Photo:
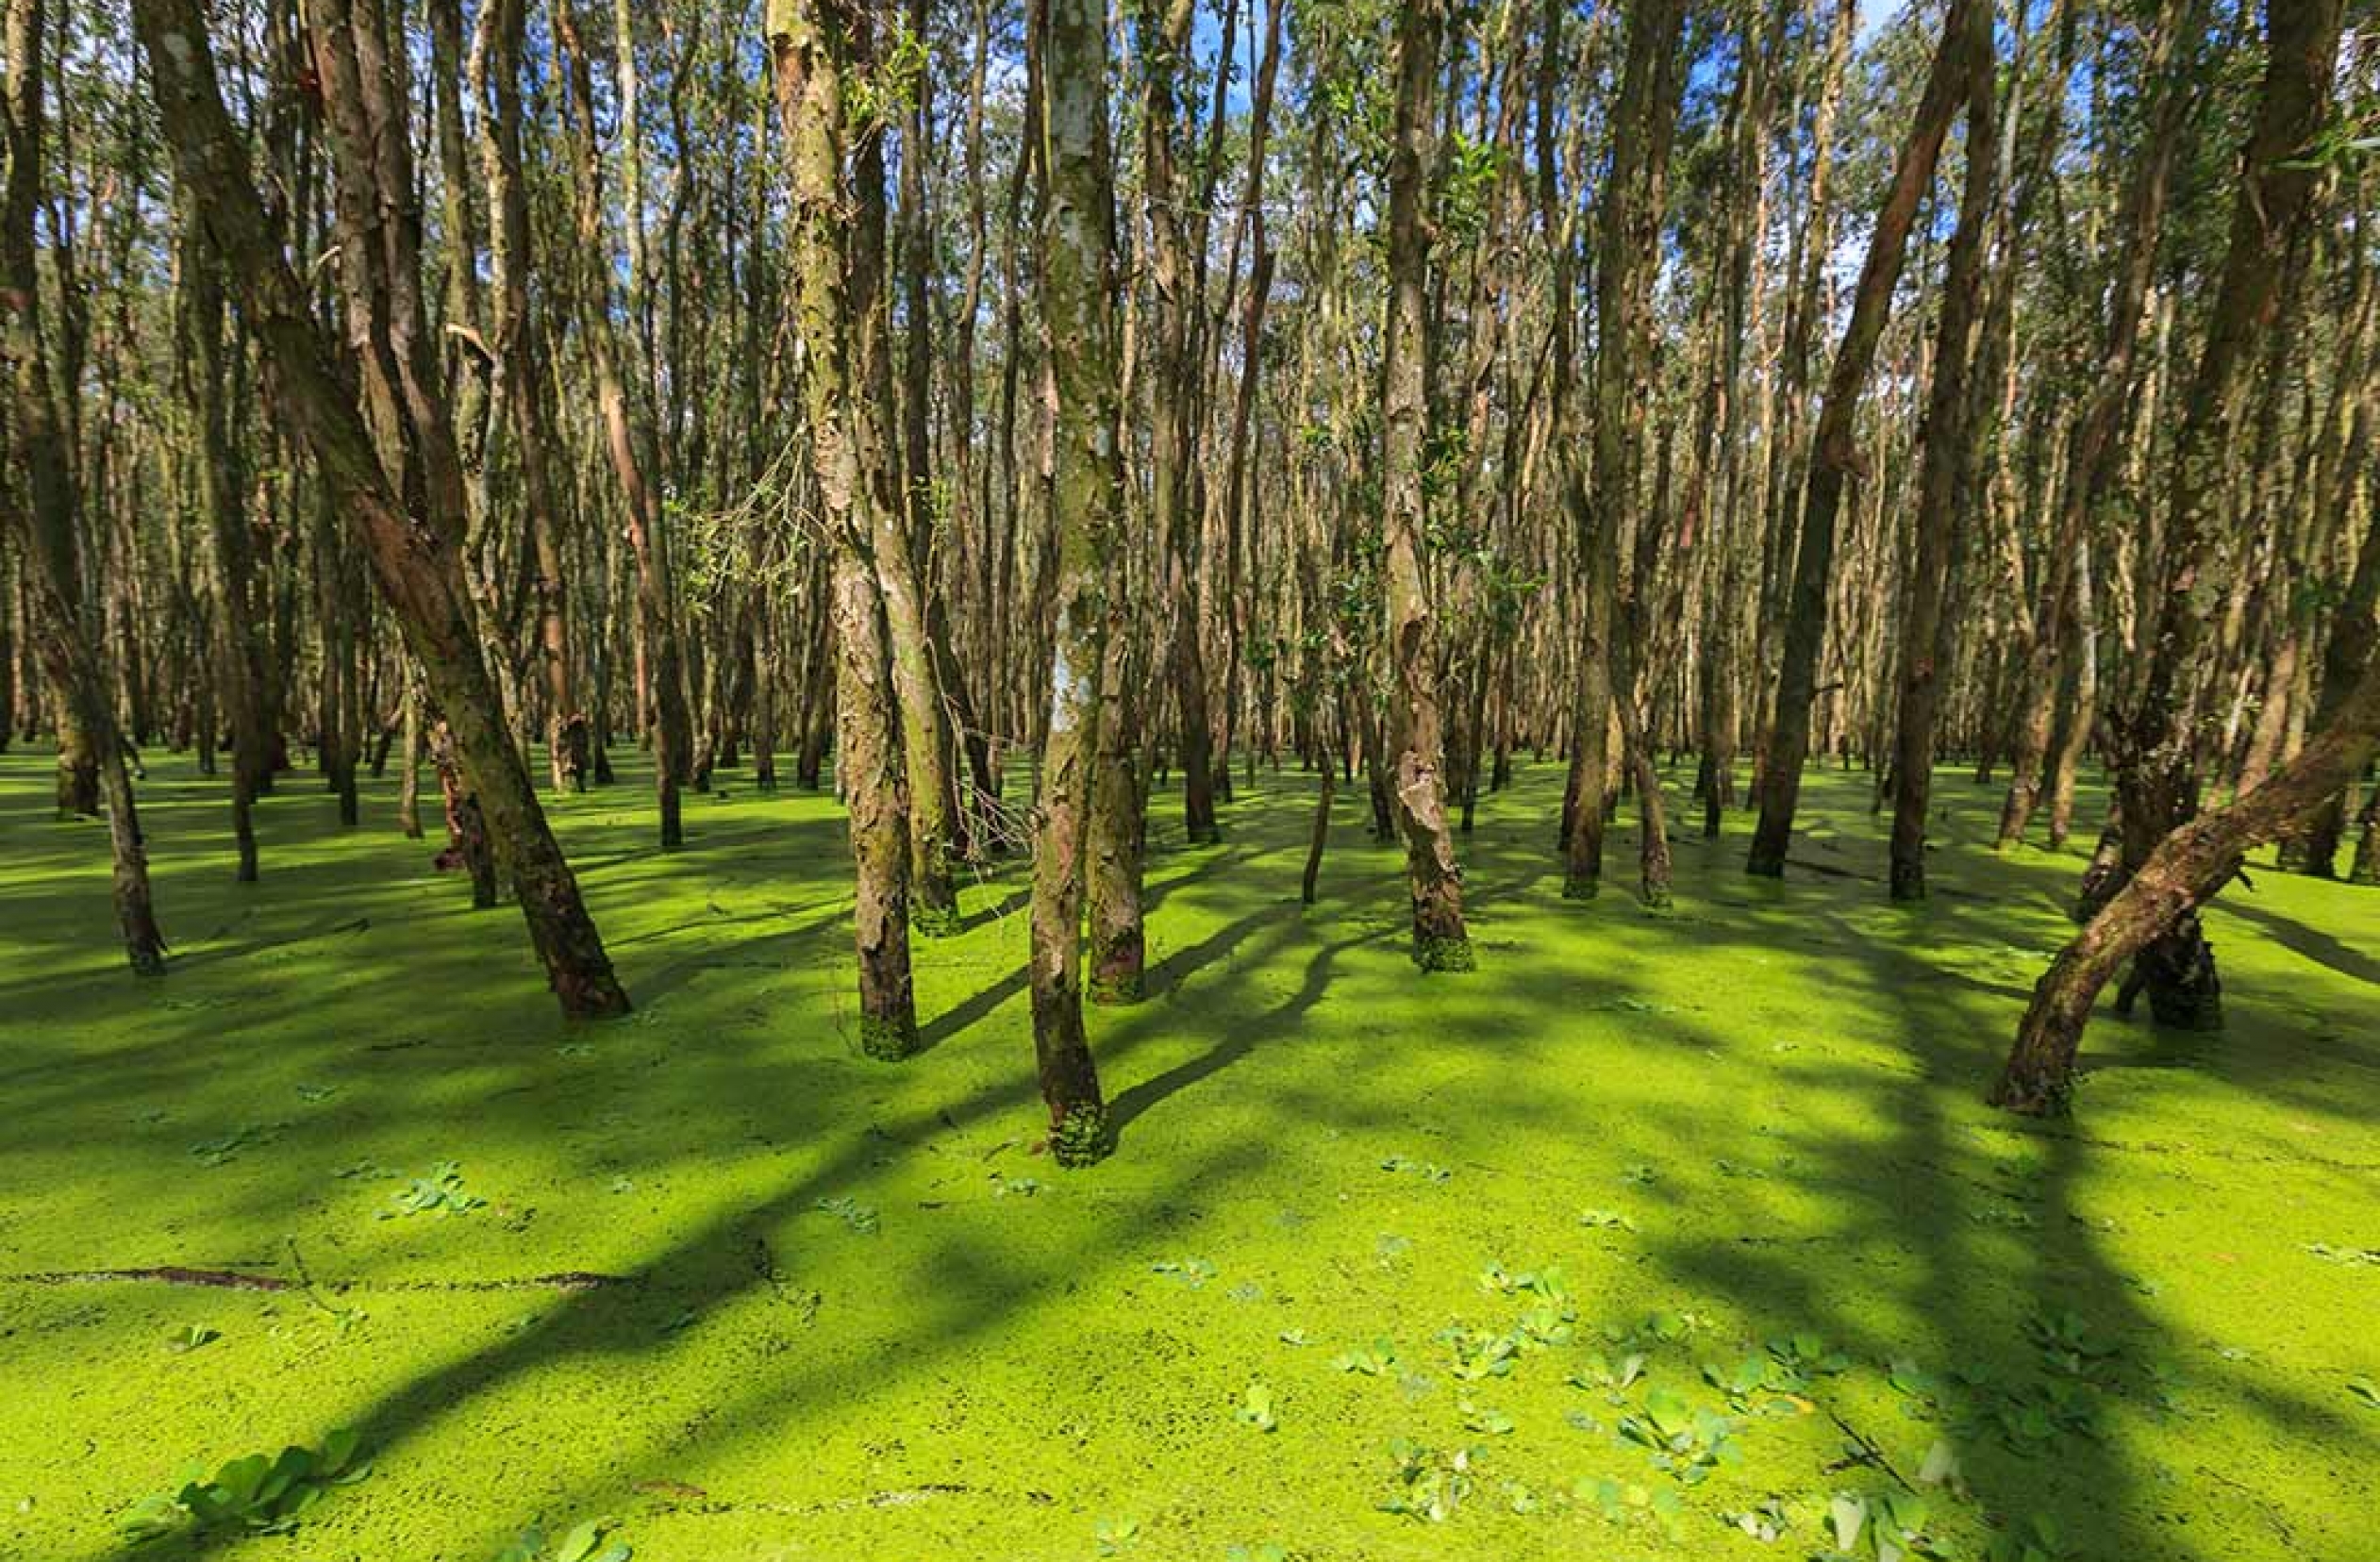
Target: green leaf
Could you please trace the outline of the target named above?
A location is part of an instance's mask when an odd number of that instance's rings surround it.
[[[596,1520],[584,1520],[566,1533],[555,1550],[555,1562],[585,1562],[594,1549],[602,1535],[602,1522]]]
[[[353,1428],[341,1428],[333,1431],[325,1437],[319,1457],[318,1468],[324,1476],[335,1476],[345,1471],[360,1450],[361,1435]]]
[[[172,1498],[160,1493],[142,1499],[125,1513],[118,1522],[121,1531],[136,1541],[146,1541],[178,1531],[188,1523],[191,1517],[188,1509]]]
[[[1864,1499],[1849,1494],[1837,1494],[1830,1503],[1828,1512],[1829,1520],[1839,1551],[1849,1553],[1856,1544],[1867,1520],[1868,1513]]]
[[[1666,1436],[1674,1436],[1689,1425],[1690,1407],[1682,1395],[1665,1387],[1656,1387],[1648,1392],[1643,1403],[1644,1413],[1656,1429]]]

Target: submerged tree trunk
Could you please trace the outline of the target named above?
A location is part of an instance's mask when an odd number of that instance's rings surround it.
[[[2235,877],[2247,853],[2288,830],[2315,803],[2357,776],[2380,749],[2380,658],[2368,658],[2355,685],[2334,714],[2334,721],[2269,780],[2225,808],[2201,815],[2167,835],[2041,976],[1991,1100],[2003,1108],[2034,1115],[2060,1114],[2071,1106],[2075,1056],[2096,996],[2128,960],[2147,955],[2178,925],[2196,924],[2196,909]]]
[[[2325,123],[2339,38],[2341,0],[2275,0],[2269,12],[2267,69],[2234,211],[2220,285],[2168,466],[2164,569],[2152,607],[2155,627],[2144,646],[2146,678],[2118,734],[2117,789],[2125,872],[2136,872],[2197,807],[2197,738],[2191,689],[2212,618],[2209,583],[2226,569],[2228,541],[2218,524],[2231,491],[2227,473],[2239,444],[2239,387],[2306,258],[2304,235],[2322,174],[2302,156]],[[2140,955],[2153,1015],[2163,1023],[2195,1030],[2221,1026],[2220,978],[2194,914],[2172,920]]]

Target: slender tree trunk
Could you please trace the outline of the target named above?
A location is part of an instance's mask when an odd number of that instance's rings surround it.
[[[36,605],[33,625],[41,660],[59,698],[61,739],[69,723],[91,755],[104,798],[111,849],[113,906],[127,959],[137,975],[161,975],[167,950],[156,919],[146,855],[129,772],[95,637],[88,619],[74,442],[61,423],[43,329],[35,233],[43,173],[45,25],[43,0],[9,0],[6,24],[6,179],[0,191],[0,339],[9,361],[8,421],[28,503],[5,508],[16,520]],[[79,392],[70,377],[61,387],[70,400]],[[61,740],[61,775],[65,773],[67,747]]]
[[[1098,681],[1121,601],[1109,582],[1123,502],[1112,156],[1106,104],[1107,51],[1105,0],[1045,0],[1046,224],[1041,250],[1041,291],[1056,389],[1053,507],[1057,629],[1035,840],[1029,973],[1039,1081],[1048,1112],[1051,1152],[1060,1165],[1089,1165],[1109,1149],[1107,1110],[1084,1026],[1081,987],[1081,933],[1088,816],[1101,713]]]
[[[1928,397],[1922,424],[1916,541],[1901,628],[1899,697],[1893,758],[1894,807],[1889,847],[1889,889],[1894,901],[1922,900],[1926,890],[1925,856],[1936,727],[1952,648],[1943,608],[1974,488],[1976,405],[1992,388],[1972,378],[1986,285],[1986,231],[1997,198],[1998,140],[1992,6],[1972,4],[1965,9],[1966,37],[1943,42],[1962,50],[1967,95],[1966,167],[1957,223],[1949,249]]]
[[[1425,573],[1425,451],[1428,415],[1426,287],[1431,240],[1425,203],[1443,0],[1411,0],[1396,11],[1396,95],[1388,184],[1388,310],[1381,353],[1384,528],[1383,586],[1387,652],[1390,675],[1383,745],[1390,759],[1390,797],[1395,826],[1405,844],[1412,911],[1413,957],[1423,971],[1469,971],[1475,961],[1464,921],[1461,873],[1445,812],[1441,780],[1443,740],[1439,705],[1436,623]]]
[[[643,388],[651,383],[648,369],[630,381],[623,373],[612,318],[612,252],[604,220],[591,69],[573,11],[580,0],[554,0],[555,33],[563,49],[576,226],[583,339],[594,376],[606,447],[624,498],[624,533],[636,564],[636,622],[640,638],[640,687],[651,703],[660,846],[672,851],[683,843],[681,791],[691,759],[692,731],[678,642],[672,620],[657,435],[645,409]],[[629,314],[634,326],[643,291],[641,189],[630,137],[631,155],[625,191],[632,255]],[[635,103],[623,103],[623,116],[633,119]]]
[[[845,178],[850,128],[845,99],[858,56],[857,8],[829,0],[771,0],[765,21],[793,177],[796,309],[808,361],[804,382],[818,504],[831,554],[838,695],[838,773],[848,811],[857,881],[856,918],[862,1050],[872,1056],[899,1059],[916,1050],[917,1031],[908,943],[910,871],[909,804],[879,567],[872,553],[887,529],[868,517],[880,496],[869,483],[862,446],[876,427],[867,411],[870,390],[854,372],[856,288],[845,217],[856,198]]]
[[[179,273],[183,297],[184,374],[193,400],[199,503],[213,549],[222,617],[219,641],[225,664],[218,681],[228,707],[232,746],[231,788],[237,882],[256,882],[259,871],[253,803],[269,778],[271,753],[264,729],[267,671],[260,632],[255,547],[240,496],[246,484],[229,431],[225,389],[225,310],[222,280],[195,213],[182,213]]]
[[[1819,659],[1824,639],[1838,519],[1843,490],[1861,463],[1856,442],[1856,417],[1906,257],[1906,240],[1966,86],[1969,14],[1981,0],[1954,0],[1919,104],[1873,229],[1850,318],[1828,381],[1812,441],[1803,493],[1800,533],[1770,730],[1761,766],[1760,814],[1747,862],[1748,872],[1775,878],[1783,875],[1804,766],[1808,755]]]
[[[2099,379],[2069,442],[2058,516],[2043,572],[2045,582],[2035,615],[2028,667],[2019,677],[2024,704],[2015,723],[2010,783],[1995,844],[2002,848],[2021,839],[2038,799],[2056,694],[2056,660],[2077,628],[2072,595],[2089,540],[2116,487],[2123,454],[2122,427],[2135,401],[2135,365],[2163,223],[2172,163],[2191,93],[2189,31],[2201,12],[2195,0],[2167,0],[2150,45],[2156,97],[2119,213],[2118,270],[2109,293],[2102,351],[2094,369]]]
[[[2198,797],[2191,688],[2211,621],[2206,582],[2224,569],[2227,470],[2239,447],[2240,384],[2306,257],[2304,236],[2322,175],[2303,158],[2327,118],[2340,29],[2340,0],[2276,0],[2268,12],[2268,63],[2205,342],[2184,404],[2168,471],[2163,569],[2154,604],[2155,628],[2144,648],[2146,680],[2119,729],[2118,800],[2127,872],[2140,872],[2161,841],[2191,816]],[[2153,1015],[2162,1023],[2199,1030],[2221,1026],[2220,980],[2195,914],[2186,907],[2139,954]]]
[[[515,435],[523,508],[534,569],[536,653],[543,681],[550,780],[558,791],[584,791],[590,761],[588,722],[579,707],[574,685],[559,498],[550,465],[554,437],[549,424],[542,329],[531,305],[528,284],[533,263],[531,227],[524,171],[521,87],[525,15],[524,0],[488,0],[481,11],[473,65],[485,102],[479,118],[481,160],[491,221],[494,295],[492,356],[495,363],[495,393]]]
[[[247,167],[242,142],[223,104],[197,0],[140,0],[133,12],[175,164],[242,304],[243,318],[275,367],[289,414],[310,448],[341,513],[357,534],[437,703],[454,726],[460,763],[516,889],[534,944],[565,1014],[588,1018],[623,1013],[628,1007],[573,874],[545,821],[487,672],[456,553],[461,540],[461,505],[448,435],[435,407],[417,337],[405,376],[422,417],[415,438],[431,452],[422,510],[410,512],[379,460],[374,440],[311,313],[308,294],[275,242]],[[375,141],[392,175],[408,175],[402,115],[386,115],[384,72],[372,105],[395,132]],[[345,95],[359,113],[366,108],[351,64],[325,53],[339,76],[325,99]],[[416,253],[399,238],[389,252],[410,260]],[[387,212],[408,209],[391,189]],[[418,274],[408,278],[418,304]]]
[[[1152,291],[1147,327],[1151,432],[1151,525],[1165,560],[1160,601],[1172,651],[1168,658],[1178,703],[1186,832],[1192,845],[1218,841],[1212,734],[1198,606],[1199,527],[1190,501],[1196,371],[1191,356],[1194,317],[1205,302],[1192,294],[1194,268],[1177,162],[1183,115],[1176,66],[1189,54],[1193,0],[1140,0],[1136,12],[1142,73],[1142,191],[1149,233],[1147,263]]]
[[[1669,897],[1669,867],[1659,778],[1644,741],[1635,677],[1636,634],[1660,521],[1639,504],[1646,463],[1650,388],[1652,285],[1664,216],[1668,150],[1674,134],[1678,45],[1685,11],[1670,0],[1648,0],[1630,14],[1621,90],[1614,109],[1614,157],[1599,213],[1590,493],[1585,506],[1573,480],[1571,503],[1587,523],[1580,528],[1587,634],[1582,641],[1575,801],[1564,891],[1571,898],[1589,898],[1597,889],[1609,765],[1608,738],[1616,721],[1642,818],[1641,881],[1646,903],[1665,906]],[[1632,541],[1641,544],[1646,568],[1633,572],[1629,603],[1621,601],[1620,559]]]
[[[894,406],[890,323],[886,283],[884,157],[881,125],[850,126],[847,309],[853,345],[855,453],[867,492],[856,516],[870,531],[868,557],[876,575],[889,650],[908,813],[909,911],[914,930],[930,938],[956,932],[959,922],[951,864],[960,839],[951,762],[950,715],[928,630],[928,607],[917,547],[918,493],[904,492]],[[867,4],[846,6],[857,61],[873,64],[874,47]]]

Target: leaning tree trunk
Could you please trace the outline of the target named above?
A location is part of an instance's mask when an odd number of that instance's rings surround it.
[[[2135,873],[2196,806],[2196,732],[2190,692],[2212,620],[2207,584],[2226,568],[2228,470],[2239,449],[2239,386],[2269,335],[2308,248],[2302,241],[2323,175],[2305,155],[2326,121],[2341,22],[2341,0],[2274,0],[2268,12],[2268,64],[2232,217],[2227,250],[2202,354],[2182,408],[2181,425],[2168,461],[2164,570],[2156,590],[2144,683],[2118,732],[2117,798],[2123,837],[2122,871]],[[2197,1030],[2221,1025],[2220,983],[2213,958],[2194,915],[2168,921],[2140,957],[2153,1016],[2162,1023]]]
[[[1444,807],[1440,774],[1443,744],[1439,702],[1436,629],[1424,568],[1424,449],[1428,410],[1425,290],[1430,241],[1424,203],[1443,0],[1411,0],[1399,8],[1396,26],[1397,94],[1388,184],[1388,315],[1382,348],[1384,551],[1382,569],[1389,666],[1393,683],[1388,696],[1385,741],[1391,767],[1390,798],[1395,826],[1405,841],[1412,912],[1413,957],[1424,971],[1468,971],[1475,961],[1464,921],[1461,875]]]
[[[1954,0],[1920,103],[1874,226],[1849,322],[1828,381],[1812,440],[1772,723],[1760,766],[1759,814],[1746,871],[1760,876],[1782,877],[1810,737],[1818,666],[1825,634],[1838,515],[1844,489],[1860,461],[1856,441],[1857,415],[1906,256],[1906,240],[1968,79],[1968,15],[1979,0]]]
[[[1975,459],[1974,404],[1990,390],[1972,379],[1985,290],[1986,231],[1998,189],[1997,111],[1991,6],[1968,8],[1963,48],[1968,96],[1965,173],[1957,224],[1949,247],[1933,369],[1922,425],[1916,543],[1901,628],[1900,681],[1893,758],[1894,808],[1889,845],[1889,893],[1896,901],[1922,900],[1926,893],[1925,855],[1936,725],[1952,643],[1943,609],[1959,544],[1963,509],[1972,502]]]
[[[542,813],[484,661],[458,555],[462,534],[458,484],[424,484],[422,514],[410,511],[380,462],[374,440],[311,308],[309,295],[276,244],[248,168],[242,141],[224,106],[198,0],[138,0],[133,12],[175,166],[206,224],[210,242],[240,294],[243,316],[282,380],[282,403],[308,445],[343,517],[355,531],[423,673],[428,694],[453,725],[459,758],[516,890],[532,939],[564,1013],[574,1018],[615,1015],[628,1007],[571,870]],[[395,134],[380,139],[382,158],[405,175],[403,118],[390,116]],[[418,431],[425,443],[439,443],[441,429],[433,420]],[[413,389],[426,397],[431,379],[417,362]]]
[[[2196,909],[2237,875],[2246,853],[2289,830],[2318,801],[2338,791],[2361,772],[2380,748],[2380,657],[2371,657],[2329,724],[2270,779],[2228,806],[2183,823],[2160,841],[2118,892],[2064,949],[2039,983],[1991,1100],[2006,1109],[2035,1115],[2059,1114],[2071,1106],[2075,1058],[2093,1003],[2101,989],[2125,964],[2169,936],[2177,923],[2196,923]]]

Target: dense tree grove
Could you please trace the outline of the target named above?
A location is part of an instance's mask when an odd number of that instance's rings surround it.
[[[757,787],[838,788],[848,808],[862,1044],[890,1059],[918,1045],[910,964],[954,928],[967,864],[1029,852],[1032,1026],[1057,1158],[1096,1160],[1110,1138],[1082,1007],[1142,993],[1142,857],[1153,823],[1201,847],[1229,839],[1236,789],[1314,787],[1310,901],[1338,788],[1368,789],[1373,835],[1404,853],[1417,981],[1531,955],[1474,942],[1465,835],[1521,763],[1568,767],[1543,846],[1580,918],[1619,914],[1596,897],[1612,832],[1633,832],[1646,906],[1671,896],[1670,834],[1748,819],[1751,874],[1823,871],[1794,828],[1808,767],[1870,775],[1895,901],[1923,898],[1938,764],[2003,793],[2004,851],[2100,832],[2072,946],[2042,979],[1994,1100],[2028,1113],[2064,1109],[2085,1019],[2110,979],[2170,1026],[2222,1024],[2220,966],[2195,914],[2269,841],[2293,871],[2380,885],[2380,19],[2369,0],[1931,0],[1897,13],[1848,0],[1640,0],[1632,6],[1360,0],[8,0],[0,262],[9,462],[0,542],[0,742],[55,742],[58,810],[106,817],[117,918],[133,971],[170,979],[174,905],[152,903],[137,796],[143,751],[187,750],[224,783],[241,876],[270,895],[276,846],[252,805],[275,788],[329,787],[357,829],[431,827],[480,904],[515,903],[562,1010],[600,1018],[630,1004],[544,810],[648,748],[663,852],[701,842],[691,794],[741,765]],[[403,774],[403,819],[358,817],[358,773]],[[2094,766],[2113,780],[2104,820],[2076,801]],[[1694,776],[1689,813],[1664,810],[1670,773]]]

